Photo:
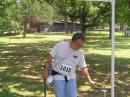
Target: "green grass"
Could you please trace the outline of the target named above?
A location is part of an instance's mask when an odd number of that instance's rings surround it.
[[[42,69],[40,65],[39,64],[43,62],[47,57],[49,52],[56,42],[63,40],[70,40],[72,35],[66,35],[63,33],[51,33],[47,34],[39,33],[35,34],[29,34],[28,33],[27,38],[23,39],[22,36],[23,35],[4,37],[0,37],[0,97],[42,97],[43,93],[42,78],[41,72],[42,74]],[[106,32],[90,32],[88,33],[87,34],[87,42],[85,43],[84,50],[86,61],[89,67],[89,70],[93,79],[97,80],[101,85],[102,88],[108,88],[108,97],[110,97],[110,89],[111,79],[110,81],[111,73],[111,42],[108,38],[108,33]],[[130,91],[129,93],[130,83],[130,76],[129,78],[130,73],[129,68],[130,70],[130,37],[124,37],[123,38],[122,33],[116,33],[116,73],[115,71],[116,77],[116,96],[119,97],[130,97]],[[81,97],[103,97],[103,94],[101,92],[97,92],[88,82],[84,81],[80,73],[78,73],[78,92],[80,96]],[[48,96],[46,97],[54,97],[54,93],[53,86],[49,86]]]

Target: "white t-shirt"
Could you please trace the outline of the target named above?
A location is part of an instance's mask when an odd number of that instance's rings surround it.
[[[76,79],[76,75],[75,70],[76,72],[76,68],[78,65],[81,69],[85,67],[86,67],[86,63],[85,61],[83,52],[82,52],[79,50],[74,50],[70,48],[70,45],[68,41],[63,41],[58,43],[53,47],[53,48],[50,53],[53,58],[54,58],[52,64],[52,69],[56,71],[58,71],[59,67],[58,69],[57,65],[59,66],[61,64],[66,64],[72,67],[72,71],[70,75],[67,76],[68,81],[70,79]],[[56,80],[64,80],[64,76],[62,75],[56,75],[52,77]]]

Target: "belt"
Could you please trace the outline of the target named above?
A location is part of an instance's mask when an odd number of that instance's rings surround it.
[[[54,70],[52,70],[52,76],[57,75],[62,75],[62,74],[61,74]],[[63,74],[64,77],[65,78],[65,82],[68,82],[67,76],[64,76]]]

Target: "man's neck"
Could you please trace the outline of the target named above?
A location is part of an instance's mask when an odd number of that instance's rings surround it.
[[[74,45],[74,44],[71,40],[69,43],[71,49],[74,50],[75,50]]]

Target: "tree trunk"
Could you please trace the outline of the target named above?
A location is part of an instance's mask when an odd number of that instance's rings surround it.
[[[25,21],[24,23],[24,27],[23,38],[27,37],[26,36],[27,27],[27,23]]]
[[[86,19],[86,15],[85,8],[84,6],[82,9],[81,7],[80,19],[81,29],[81,33],[85,33],[86,31],[85,23]]]
[[[73,31],[73,20],[71,20],[71,25],[70,32],[72,35]]]
[[[110,21],[109,23],[109,39],[111,39],[112,35],[112,26]]]
[[[68,23],[67,16],[65,16],[64,23],[64,28],[67,35],[68,33]]]
[[[24,15],[24,27],[23,38],[27,37],[26,36],[27,26],[27,20],[26,16],[27,14],[25,10]],[[24,2],[24,8],[26,11],[26,4]]]

